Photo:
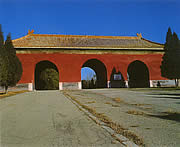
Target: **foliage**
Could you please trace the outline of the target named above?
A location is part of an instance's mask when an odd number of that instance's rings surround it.
[[[0,47],[2,48],[4,44],[4,39],[2,30],[1,25],[0,23]]]
[[[22,67],[21,63],[16,55],[16,51],[12,43],[11,36],[10,34],[8,35],[6,40],[4,44],[3,35],[3,34],[0,27],[0,40],[1,44],[0,49],[0,86],[6,87],[5,88],[5,93],[7,92],[8,86],[15,86],[17,82],[21,79],[22,73]]]
[[[55,69],[51,68],[47,68],[41,72],[40,75],[41,89],[44,90],[58,90],[59,88],[59,74]]]
[[[97,88],[97,85],[96,80],[97,79],[93,78],[90,80],[82,80],[82,88],[85,89],[92,89]]]
[[[166,78],[170,79],[174,79],[177,87],[178,85],[178,79],[180,79],[180,65],[179,67],[180,59],[180,42],[176,33],[174,31],[173,35],[170,28],[169,27],[166,38],[166,42],[164,46],[164,54],[162,58],[161,69],[161,75]]]

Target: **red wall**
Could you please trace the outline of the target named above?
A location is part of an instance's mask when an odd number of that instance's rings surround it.
[[[162,55],[160,54],[148,54],[140,55],[118,54],[105,54],[101,55],[95,54],[62,54],[58,53],[46,54],[47,53],[38,54],[32,53],[34,54],[17,54],[17,55],[22,63],[23,69],[23,74],[21,79],[18,83],[31,83],[34,81],[34,77],[35,67],[37,63],[41,61],[46,60],[53,62],[57,67],[59,71],[60,77],[60,82],[77,82],[81,81],[81,68],[82,66],[87,60],[92,59],[97,59],[104,63],[106,67],[107,71],[107,79],[110,80],[110,77],[113,67],[115,67],[117,72],[119,70],[123,75],[126,81],[127,79],[127,71],[128,65],[132,62],[136,60],[139,60],[145,63],[149,70],[150,78],[150,80],[164,80],[161,76],[160,68]]]

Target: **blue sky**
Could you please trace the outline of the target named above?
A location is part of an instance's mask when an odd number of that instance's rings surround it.
[[[94,72],[95,71],[88,67],[83,67],[81,70],[81,80],[91,80],[92,79],[95,74],[96,76],[96,73]]]
[[[28,30],[34,29],[36,34],[65,34],[88,35],[99,35],[122,36],[134,36],[138,33],[142,33],[143,37],[152,41],[163,43],[165,42],[166,33],[169,27],[178,34],[180,38],[180,0],[0,0],[0,10],[1,18],[0,24],[2,24],[2,28],[5,36],[10,32],[12,36],[12,40],[23,36],[27,34]],[[86,68],[82,70],[82,79],[85,78],[87,73],[91,73],[91,71]]]
[[[180,36],[180,4],[179,0],[0,0],[0,9],[1,19],[0,23],[2,24],[3,31],[5,36],[10,32],[13,39],[18,38],[27,34],[28,29],[34,29],[36,34],[69,34],[92,35],[101,35],[124,36],[135,36],[137,32],[142,34],[144,38],[160,43],[164,43],[167,30],[169,26]]]

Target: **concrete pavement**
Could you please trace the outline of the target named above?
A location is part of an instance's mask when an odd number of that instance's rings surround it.
[[[143,139],[145,146],[160,147],[165,146],[171,147],[175,147],[180,146],[180,90],[163,90],[141,89],[91,89],[92,90],[73,91],[69,91],[68,94],[70,95],[82,104],[94,110],[98,113],[102,113],[113,121],[119,124],[124,128]]]
[[[84,146],[122,146],[119,142],[115,141],[106,131],[96,124],[90,119],[82,112],[68,99],[59,91],[38,91],[36,92],[30,92],[17,95],[5,98],[0,100],[0,146],[3,147],[59,147],[63,146],[67,147],[72,146]]]

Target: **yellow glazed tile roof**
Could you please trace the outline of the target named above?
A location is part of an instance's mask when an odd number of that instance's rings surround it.
[[[17,48],[90,48],[95,49],[93,48],[108,49],[128,48],[143,48],[154,49],[152,48],[158,49],[162,49],[163,45],[158,43],[152,42],[143,38],[141,34],[136,34],[138,35],[134,37],[122,36],[97,36],[77,35],[56,35],[38,34],[34,34],[34,31],[29,31],[28,35],[25,36],[18,39],[13,40],[13,45]]]

